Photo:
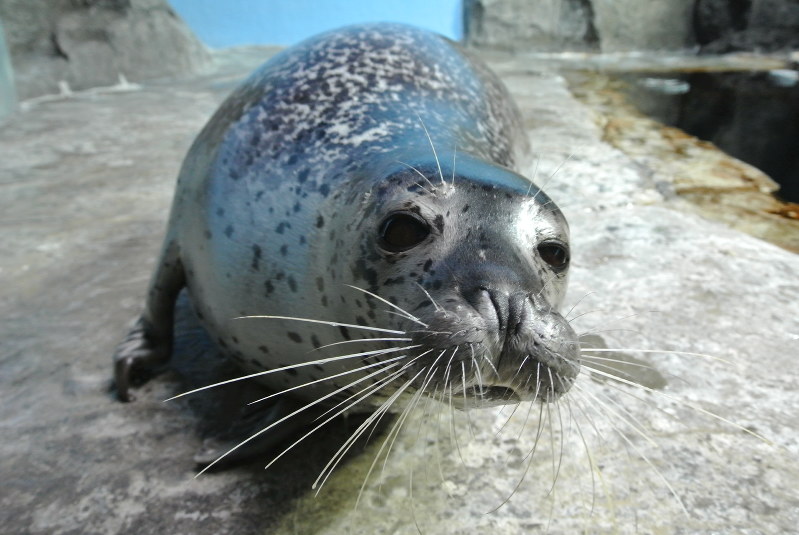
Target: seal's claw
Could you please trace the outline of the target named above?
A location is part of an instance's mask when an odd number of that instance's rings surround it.
[[[137,373],[165,361],[169,352],[153,342],[153,338],[150,333],[151,332],[143,318],[139,318],[123,341],[117,347],[113,356],[114,368],[114,380],[118,399],[123,402],[133,401],[135,398],[129,390],[134,383],[142,383],[146,381],[146,375]]]

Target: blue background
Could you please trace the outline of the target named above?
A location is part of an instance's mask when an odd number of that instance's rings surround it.
[[[462,35],[462,0],[222,0],[168,0],[174,9],[205,44],[214,48],[251,44],[267,44],[290,45],[319,32],[352,23],[383,21],[403,22],[438,32],[453,39],[460,39]]]

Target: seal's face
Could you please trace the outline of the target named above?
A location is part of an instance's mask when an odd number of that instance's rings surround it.
[[[491,405],[537,399],[550,401],[569,389],[579,370],[579,352],[576,334],[557,310],[565,292],[569,263],[568,230],[564,217],[553,203],[527,180],[507,170],[464,158],[454,172],[426,164],[409,165],[386,178],[368,197],[365,212],[369,214],[361,223],[361,250],[370,261],[367,271],[352,265],[356,279],[365,280],[370,291],[388,300],[406,313],[394,315],[414,347],[406,360],[404,373],[414,388],[462,407]]]

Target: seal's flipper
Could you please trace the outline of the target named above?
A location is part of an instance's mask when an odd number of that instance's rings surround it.
[[[175,302],[178,294],[185,284],[185,275],[175,242],[167,242],[162,254],[159,265],[152,279],[144,311],[124,340],[118,345],[113,356],[115,384],[118,398],[122,401],[129,401],[133,399],[129,391],[132,384],[132,378],[139,372],[165,362],[169,359],[172,349],[174,312]]]
[[[214,463],[213,469],[222,469],[258,456],[271,459],[268,454],[274,452],[280,446],[285,446],[289,438],[295,435],[301,430],[312,426],[320,411],[310,409],[296,414],[279,423],[279,421],[301,408],[305,404],[289,399],[279,399],[271,403],[250,405],[245,406],[239,413],[238,417],[220,434],[205,438],[201,448],[192,459],[203,468]],[[251,440],[247,440],[274,424],[274,426]]]

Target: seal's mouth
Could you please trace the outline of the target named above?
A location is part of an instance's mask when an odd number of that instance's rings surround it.
[[[479,405],[483,407],[488,407],[500,405],[517,403],[523,400],[514,389],[502,386],[471,386],[463,393],[463,397],[467,400],[471,399],[476,400]]]

